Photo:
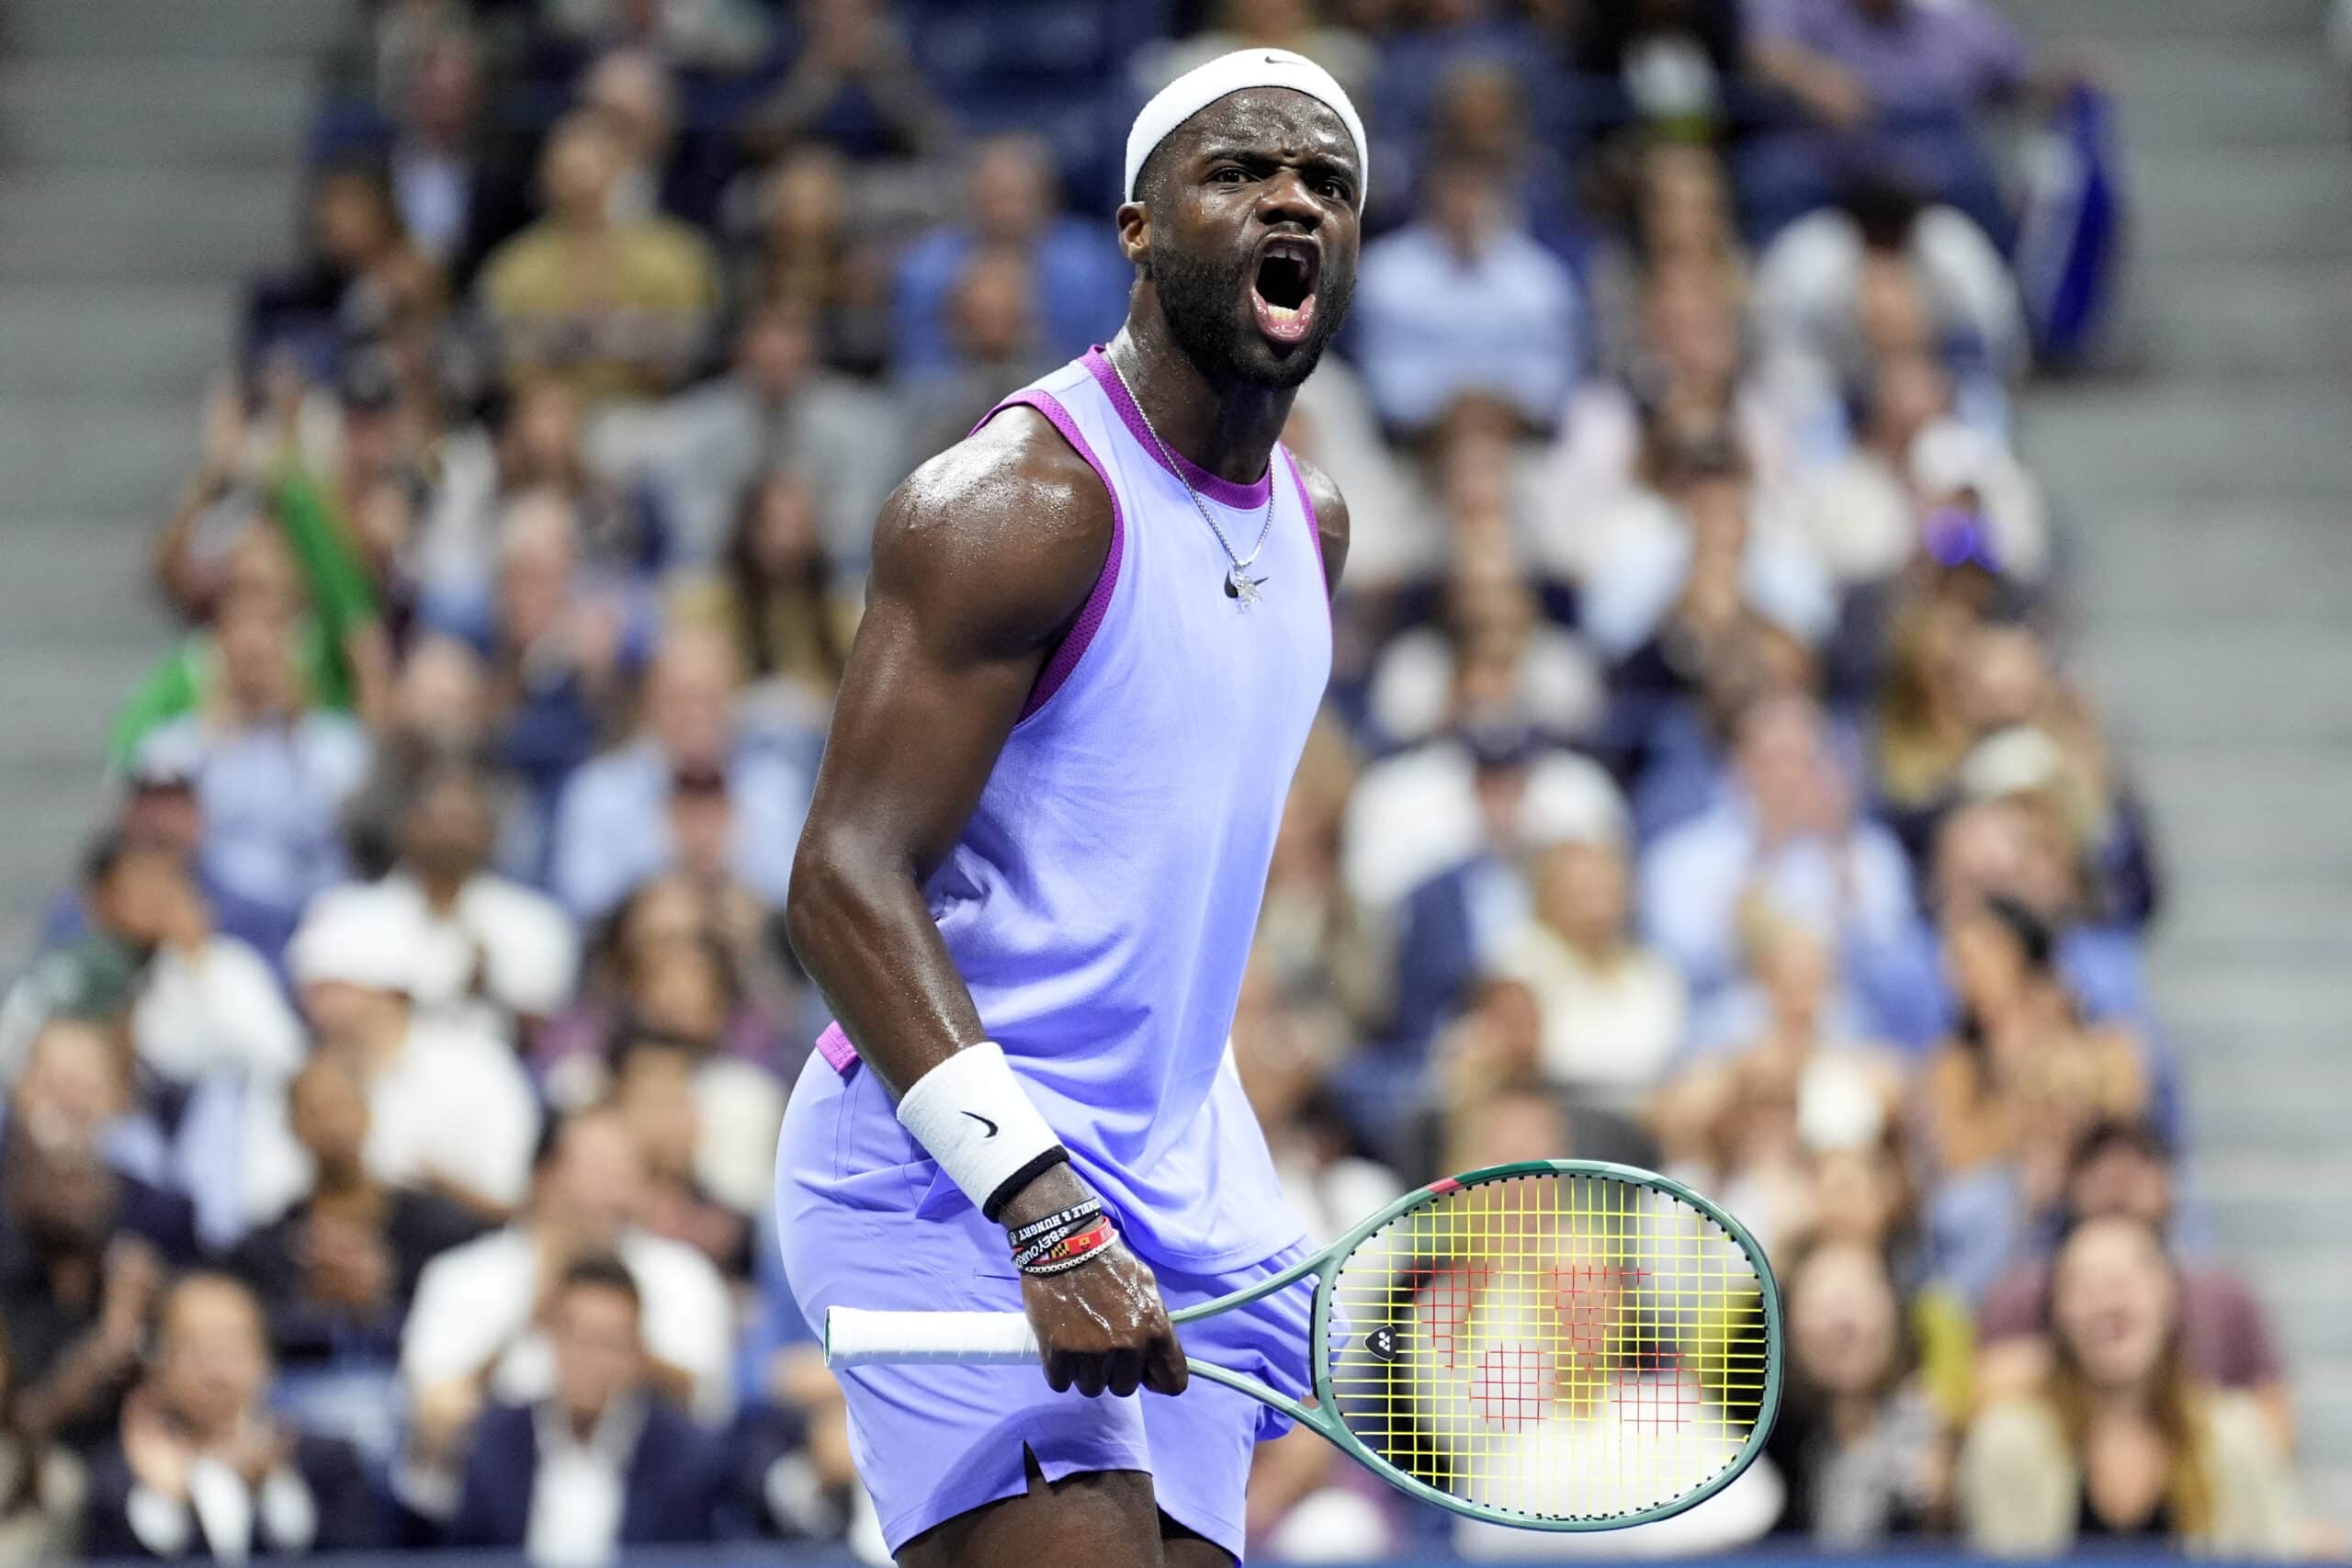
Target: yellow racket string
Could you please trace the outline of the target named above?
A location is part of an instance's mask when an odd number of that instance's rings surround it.
[[[1376,1230],[1352,1251],[1333,1281],[1327,1353],[1339,1416],[1372,1451],[1415,1479],[1502,1518],[1621,1519],[1688,1497],[1735,1463],[1762,1412],[1769,1378],[1762,1282],[1743,1247],[1713,1219],[1669,1193],[1607,1175],[1549,1172],[1504,1176],[1442,1192]]]

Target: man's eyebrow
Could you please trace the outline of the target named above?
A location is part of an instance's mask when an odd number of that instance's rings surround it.
[[[1230,162],[1255,167],[1272,166],[1284,161],[1277,154],[1267,151],[1262,144],[1224,141],[1204,143],[1194,154],[1196,161],[1206,163]],[[1351,160],[1340,152],[1326,149],[1317,149],[1303,154],[1298,161],[1301,167],[1312,173],[1337,175],[1353,180],[1357,175]]]

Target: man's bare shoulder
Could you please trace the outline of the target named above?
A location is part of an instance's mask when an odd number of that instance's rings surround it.
[[[1105,561],[1114,524],[1111,497],[1092,468],[1041,414],[1020,405],[1002,412],[975,433],[921,465],[888,499],[876,525],[874,584],[877,596],[900,596],[952,613],[972,610],[998,634],[1045,639],[1061,628],[1083,604]]]
[[[1347,503],[1338,485],[1328,473],[1304,457],[1294,452],[1290,455],[1296,467],[1313,513],[1321,545],[1327,581],[1335,592],[1348,552],[1351,525]]]

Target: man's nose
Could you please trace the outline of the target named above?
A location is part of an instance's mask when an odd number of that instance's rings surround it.
[[[1323,215],[1321,207],[1308,188],[1304,177],[1296,171],[1286,169],[1278,172],[1265,182],[1256,211],[1260,220],[1269,225],[1287,221],[1295,221],[1310,231],[1319,226]]]

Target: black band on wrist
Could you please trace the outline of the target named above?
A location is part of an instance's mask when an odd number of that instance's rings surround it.
[[[1002,1211],[1018,1192],[1037,1177],[1055,1166],[1068,1163],[1069,1157],[1065,1148],[1057,1144],[1036,1155],[1016,1169],[998,1185],[982,1206],[983,1217],[992,1222],[997,1221]]]

